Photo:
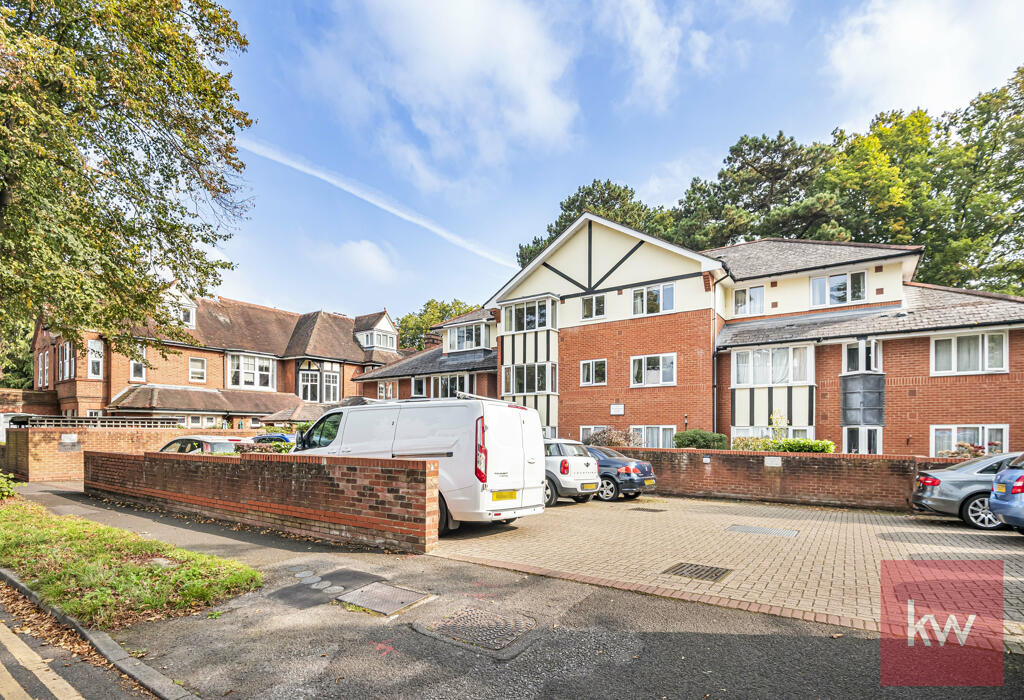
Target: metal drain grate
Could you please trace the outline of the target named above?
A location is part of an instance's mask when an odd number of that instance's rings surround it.
[[[507,617],[475,608],[464,608],[446,617],[438,623],[429,627],[434,632],[457,641],[495,651],[503,649],[534,628],[536,624],[531,618],[517,616]]]
[[[732,570],[724,568],[692,563],[680,563],[667,569],[661,573],[714,582],[719,582],[732,572]]]
[[[727,528],[727,531],[738,532],[753,534],[761,534],[785,537],[794,537],[799,534],[799,530],[745,525],[733,525]]]
[[[629,509],[633,511],[648,512],[665,512],[665,509],[652,508],[646,507],[636,507]]]

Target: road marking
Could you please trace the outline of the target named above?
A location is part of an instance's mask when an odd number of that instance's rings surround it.
[[[55,672],[22,640],[4,624],[0,622],[0,642],[21,666],[32,672],[50,691],[59,700],[84,700],[80,694],[66,681]],[[2,696],[7,697],[6,693]]]
[[[30,696],[26,693],[2,663],[0,663],[0,698],[7,700],[32,700]]]

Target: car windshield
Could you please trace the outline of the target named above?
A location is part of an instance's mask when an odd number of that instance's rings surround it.
[[[563,443],[563,447],[568,456],[575,456],[588,457],[590,456],[585,447],[581,444],[567,443]]]
[[[632,458],[630,458],[612,449],[608,448],[603,448],[603,452],[611,458],[618,459],[628,460]]]
[[[235,453],[235,443],[229,442],[218,442],[214,443],[209,443],[211,453]]]

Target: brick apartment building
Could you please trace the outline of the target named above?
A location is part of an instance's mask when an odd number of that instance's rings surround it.
[[[354,378],[361,373],[399,359],[397,329],[386,311],[354,317],[324,312],[296,313],[218,297],[181,305],[182,320],[197,345],[164,343],[173,353],[164,357],[152,347],[146,351],[147,365],[111,351],[104,339],[95,332],[83,332],[83,348],[51,334],[41,321],[34,335],[35,390],[55,392],[56,407],[50,412],[71,416],[128,415],[135,416],[181,415],[189,427],[253,427],[262,416],[302,404],[336,403],[360,392]]]
[[[936,455],[965,442],[993,452],[1024,448],[1024,298],[933,286],[912,281],[923,247],[767,239],[697,253],[586,213],[498,291],[484,306],[497,314],[496,347],[500,396],[538,409],[549,434],[580,439],[603,426],[635,431],[648,447],[668,447],[675,431],[698,427],[737,436],[768,436],[773,412],[786,417],[789,436],[832,440],[845,452]]]

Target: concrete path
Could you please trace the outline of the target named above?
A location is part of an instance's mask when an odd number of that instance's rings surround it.
[[[385,697],[391,698],[632,697],[867,696],[919,697],[921,689],[879,687],[879,643],[874,633],[633,593],[429,556],[395,555],[302,542],[97,503],[54,485],[31,485],[22,492],[58,512],[69,512],[200,551],[234,557],[258,567],[266,575],[265,589],[231,600],[213,612],[136,626],[113,634],[124,647],[144,655],[146,662],[202,697],[256,698]],[[429,600],[387,619],[327,603],[303,607],[281,593],[295,585],[297,573],[320,575],[340,569],[365,572],[399,586],[431,594]],[[484,648],[458,645],[416,631],[425,627],[435,629],[449,616],[465,610],[533,623],[507,661],[497,658]],[[1024,680],[1024,657],[1007,656],[1004,687],[971,689],[975,697],[1015,697]],[[528,534],[527,519],[512,525],[464,532],[459,541]],[[928,697],[961,697],[961,689],[929,689]]]

